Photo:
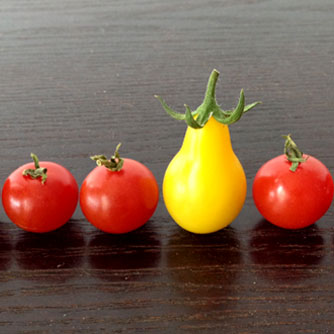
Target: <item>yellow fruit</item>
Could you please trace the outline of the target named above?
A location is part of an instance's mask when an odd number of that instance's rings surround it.
[[[187,105],[185,114],[179,114],[173,111],[162,99],[158,97],[164,108],[174,118],[186,120],[188,125],[182,147],[169,164],[163,180],[163,195],[166,208],[176,223],[186,230],[196,233],[211,233],[219,230],[227,226],[235,219],[242,209],[246,196],[247,187],[245,174],[241,164],[232,148],[228,125],[237,121],[243,113],[254,107],[258,102],[245,106],[243,91],[241,91],[238,107],[231,111],[223,111],[217,104],[215,98],[215,86],[219,74],[215,69],[210,77],[205,98],[202,104],[192,113]]]

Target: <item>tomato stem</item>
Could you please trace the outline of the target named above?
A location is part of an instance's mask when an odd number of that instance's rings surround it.
[[[108,159],[103,155],[99,155],[91,156],[91,159],[95,161],[98,166],[103,166],[110,170],[111,171],[120,171],[122,168],[124,163],[124,159],[121,158],[118,151],[121,145],[121,143],[120,142],[117,146],[113,156],[109,159]]]
[[[189,126],[195,129],[201,129],[208,121],[212,117],[222,124],[229,125],[234,123],[240,119],[242,115],[253,108],[261,102],[259,101],[245,106],[244,92],[241,90],[238,104],[235,109],[225,111],[220,108],[216,101],[215,91],[216,89],[216,84],[220,73],[214,69],[209,78],[204,99],[201,105],[193,112],[185,103],[186,112],[183,114],[175,111],[167,105],[165,101],[160,96],[154,95],[160,102],[165,111],[172,117],[178,120],[184,120],[187,124]]]
[[[44,184],[47,178],[47,168],[41,167],[40,166],[38,157],[33,153],[30,154],[30,155],[34,162],[35,168],[36,169],[26,169],[23,171],[23,175],[25,176],[29,176],[34,179],[41,178],[42,180],[42,184]]]
[[[303,152],[299,150],[299,149],[296,144],[292,139],[290,134],[286,135],[283,135],[283,138],[285,138],[284,153],[285,154],[287,158],[292,164],[290,168],[291,171],[294,172],[296,171],[300,163],[301,163],[305,162],[308,158],[309,157],[304,158],[303,156]]]

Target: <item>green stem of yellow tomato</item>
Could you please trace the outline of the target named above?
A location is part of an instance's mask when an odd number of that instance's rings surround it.
[[[208,121],[212,117],[222,124],[229,125],[234,123],[240,119],[242,115],[253,108],[261,102],[255,102],[245,106],[244,92],[241,90],[238,104],[235,109],[225,111],[220,108],[216,101],[215,90],[216,92],[216,84],[220,73],[214,69],[209,78],[204,99],[202,103],[195,111],[191,111],[190,107],[185,104],[186,112],[183,114],[175,111],[167,105],[167,104],[160,96],[154,95],[160,102],[167,113],[172,117],[178,120],[184,120],[187,124],[189,126],[195,129],[201,129]]]

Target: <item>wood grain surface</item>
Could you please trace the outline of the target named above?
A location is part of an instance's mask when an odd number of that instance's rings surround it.
[[[95,164],[88,157],[93,154],[112,154],[117,143],[122,141],[122,155],[142,161],[154,172],[160,186],[167,164],[180,147],[186,126],[167,116],[153,95],[160,94],[178,111],[183,111],[184,102],[194,109],[201,103],[208,76],[214,67],[221,73],[217,88],[217,98],[223,107],[230,108],[236,104],[241,87],[245,89],[246,103],[261,99],[264,103],[230,128],[233,146],[247,173],[248,193],[243,211],[230,227],[211,235],[194,235],[180,229],[168,215],[161,196],[158,208],[151,220],[141,229],[123,236],[108,235],[98,231],[86,221],[78,207],[71,221],[58,231],[43,235],[37,235],[20,230],[0,211],[0,333],[86,333],[334,333],[334,228],[333,206],[316,225],[301,231],[287,231],[276,228],[264,221],[254,206],[250,190],[255,173],[263,162],[282,153],[282,134],[291,133],[304,152],[316,156],[334,173],[333,125],[334,121],[334,2],[330,0],[222,0],[163,1],[141,0],[118,1],[98,0],[2,0],[0,6],[0,168],[1,186],[11,171],[30,160],[30,152],[34,152],[43,160],[51,160],[62,164],[72,172],[80,184]]]

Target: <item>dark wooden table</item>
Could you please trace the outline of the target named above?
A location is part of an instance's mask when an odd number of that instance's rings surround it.
[[[157,211],[144,227],[128,235],[114,236],[99,232],[86,221],[78,207],[71,221],[56,232],[40,235],[24,232],[12,224],[1,209],[0,222],[0,333],[187,333],[332,333],[334,329],[334,251],[333,207],[314,226],[301,231],[288,231],[273,227],[261,218],[254,205],[251,195],[251,185],[257,169],[267,160],[282,153],[282,134],[291,133],[304,152],[316,156],[334,172],[333,126],[334,122],[334,4],[332,0],[280,0],[168,1],[2,0],[0,7],[0,167],[1,185],[13,169],[30,161],[29,152],[35,152],[43,160],[57,161],[70,169],[80,184],[94,165],[88,156],[100,153],[111,154],[119,141],[123,142],[122,153],[147,165],[154,173],[160,186],[167,164],[180,147],[186,126],[170,118],[152,96],[159,93],[180,112],[185,102],[195,109],[202,100],[208,76],[214,67],[222,73],[217,86],[217,100],[226,108],[235,106],[241,88],[245,89],[246,103],[261,99],[264,103],[230,128],[233,146],[246,171],[248,183],[248,195],[243,211],[229,227],[212,235],[196,235],[183,231],[169,217],[161,197]]]

